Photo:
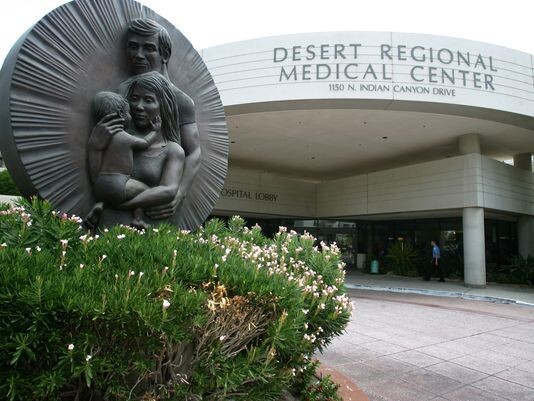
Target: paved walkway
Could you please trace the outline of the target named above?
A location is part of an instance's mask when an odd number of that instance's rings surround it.
[[[356,271],[348,271],[346,278],[347,287],[350,289],[366,289],[370,290],[420,294],[429,295],[454,297],[493,302],[526,304],[534,307],[534,289],[524,286],[496,284],[489,283],[486,288],[480,289],[476,289],[465,287],[462,281],[454,281],[448,280],[443,283],[437,281],[437,278],[433,278],[432,281],[427,282],[419,278],[408,277],[389,275],[376,275],[366,274]]]
[[[347,281],[350,287],[356,287],[349,291],[355,305],[354,315],[345,334],[334,341],[320,359],[352,379],[373,401],[534,401],[534,308],[515,303],[501,303],[503,299],[534,304],[533,291],[509,286],[491,286],[483,290],[472,290],[463,287],[461,283],[426,282],[398,277],[357,275],[349,274]],[[463,299],[452,294],[480,295],[495,302],[484,302]],[[446,296],[433,297],[419,294],[416,290],[435,291],[435,288]],[[399,292],[376,291],[380,288],[391,288]],[[375,287],[371,290],[364,290],[356,286]],[[414,291],[407,293],[406,287]]]

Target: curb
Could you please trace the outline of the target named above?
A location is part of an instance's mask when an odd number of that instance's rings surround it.
[[[464,293],[462,292],[431,290],[414,288],[392,287],[369,286],[363,285],[346,283],[345,287],[349,289],[389,292],[400,293],[404,293],[424,295],[440,297],[461,298],[461,299],[487,302],[503,304],[515,304],[530,307],[534,307],[534,304],[518,300],[513,299]]]
[[[346,376],[337,370],[321,362],[317,370],[320,375],[329,375],[334,382],[340,386],[338,392],[344,401],[369,401],[369,399],[365,393],[350,379]]]

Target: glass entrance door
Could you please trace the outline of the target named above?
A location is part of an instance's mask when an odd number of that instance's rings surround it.
[[[323,240],[326,244],[330,245],[335,242],[340,250],[342,260],[347,264],[347,268],[354,268],[356,264],[357,244],[357,236],[355,232],[349,233],[345,233],[325,232],[325,230],[318,229],[315,235],[319,243]],[[312,236],[315,233],[311,232]]]

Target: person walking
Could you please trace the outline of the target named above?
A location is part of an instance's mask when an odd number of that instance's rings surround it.
[[[430,262],[430,266],[427,270],[427,273],[424,278],[425,281],[430,281],[433,273],[435,270],[439,276],[439,282],[445,282],[443,269],[440,262],[441,256],[440,249],[435,240],[431,240],[432,252],[432,258]]]

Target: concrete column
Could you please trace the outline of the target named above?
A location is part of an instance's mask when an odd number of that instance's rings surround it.
[[[514,155],[513,160],[514,166],[521,169],[532,172],[532,154],[530,153],[524,153],[520,154]]]
[[[534,256],[534,217],[525,215],[521,215],[523,216],[519,216],[517,224],[518,232],[518,245],[519,255],[525,258],[529,255]]]
[[[464,257],[464,283],[467,287],[482,288],[486,287],[486,272],[485,249],[484,214],[484,209],[480,207],[468,207],[463,209],[463,235]]]
[[[460,136],[458,141],[459,149],[459,153],[463,155],[466,154],[476,153],[480,154],[481,150],[480,142],[480,138],[478,134],[474,133],[471,133]]]

